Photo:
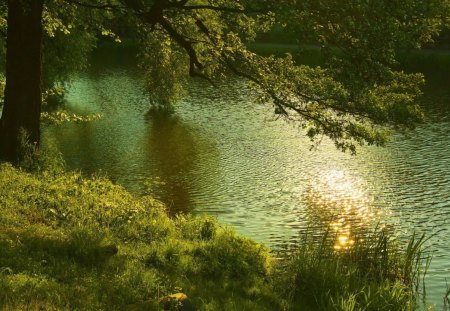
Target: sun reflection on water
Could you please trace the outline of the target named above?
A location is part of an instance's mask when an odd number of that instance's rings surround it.
[[[374,207],[372,197],[368,195],[364,188],[365,183],[363,179],[358,177],[353,176],[344,170],[334,169],[328,169],[321,171],[317,178],[308,188],[305,194],[305,198],[309,219],[316,225],[326,226],[335,234],[329,235],[335,237],[334,245],[334,249],[338,251],[349,249],[353,247],[360,237],[364,235],[363,232],[380,223],[382,219],[383,211]]]

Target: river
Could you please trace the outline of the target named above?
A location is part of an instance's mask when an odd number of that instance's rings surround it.
[[[142,90],[142,76],[136,68],[133,60],[118,53],[102,53],[88,71],[75,75],[65,99],[66,109],[79,114],[102,113],[103,119],[86,123],[70,123],[58,126],[49,126],[44,129],[44,139],[54,141],[62,153],[69,169],[81,170],[88,174],[101,171],[118,183],[138,194],[151,193],[166,203],[171,212],[205,213],[216,216],[221,223],[233,225],[238,232],[273,247],[295,243],[306,228],[331,226],[340,236],[335,247],[346,247],[357,229],[375,225],[390,225],[400,236],[408,236],[415,232],[433,235],[427,245],[434,256],[426,278],[427,290],[427,301],[440,307],[446,287],[446,278],[450,280],[450,69],[431,70],[423,99],[427,120],[415,130],[404,134],[396,134],[386,148],[361,147],[355,157],[338,151],[330,141],[324,139],[318,147],[311,150],[311,143],[296,125],[275,119],[272,108],[255,103],[255,97],[243,81],[231,80],[215,88],[202,81],[192,81],[187,96],[176,106],[174,116],[166,117],[147,114],[149,103]]]

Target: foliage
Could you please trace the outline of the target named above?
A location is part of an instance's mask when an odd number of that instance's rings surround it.
[[[172,111],[170,106],[182,98],[188,76],[203,78],[215,84],[231,73],[249,79],[250,84],[261,92],[261,102],[274,105],[276,113],[308,129],[308,136],[314,141],[324,135],[329,136],[340,149],[355,152],[357,145],[365,143],[383,146],[391,130],[411,128],[423,118],[416,101],[424,78],[419,74],[407,74],[396,69],[395,53],[398,48],[409,47],[416,48],[432,41],[444,25],[448,25],[450,7],[447,0],[420,1],[416,0],[379,2],[357,0],[335,1],[284,0],[275,2],[264,0],[250,1],[208,0],[99,0],[91,1],[69,0],[48,0],[46,4],[44,16],[44,81],[47,88],[66,83],[73,71],[84,68],[88,64],[85,60],[99,36],[106,36],[118,42],[122,41],[112,29],[139,39],[141,66],[145,71],[146,90],[156,110]],[[304,42],[320,45],[325,62],[323,67],[298,65],[288,56],[284,58],[259,56],[249,51],[245,45],[274,27],[284,28]],[[0,28],[4,31],[7,6],[1,5]]]
[[[302,310],[415,310],[418,305],[418,291],[427,267],[427,258],[423,253],[424,236],[412,236],[405,250],[401,250],[397,240],[385,229],[378,229],[373,232],[360,237],[357,242],[346,250],[336,250],[334,246],[335,237],[328,232],[308,232],[302,240],[302,244],[293,251],[292,259],[282,263],[277,282],[278,287],[284,289],[284,298],[292,305]],[[319,241],[315,238],[318,233],[322,237]]]
[[[38,148],[35,144],[31,143],[27,132],[23,130],[20,133],[20,146],[23,157],[18,164],[18,166],[27,171],[36,173],[45,172],[50,172],[55,174],[64,172],[65,168],[65,163],[61,154],[55,145],[52,140],[48,140]]]
[[[140,2],[120,1],[134,12],[148,12],[147,16],[135,15],[140,21],[140,28],[148,45],[144,54],[148,85],[153,98],[158,98],[166,102],[171,102],[181,97],[186,75],[208,79],[212,84],[231,73],[247,78],[253,86],[262,91],[261,102],[275,105],[276,112],[308,129],[308,135],[313,139],[325,135],[330,137],[339,149],[355,151],[355,146],[363,143],[384,145],[392,126],[408,129],[423,118],[415,99],[420,93],[423,77],[418,74],[407,74],[395,70],[395,50],[402,46],[418,46],[429,41],[439,30],[448,8],[447,3],[438,0],[426,5],[414,0],[391,4],[356,1],[331,1],[278,1],[276,7],[265,1],[220,1]],[[245,44],[255,39],[257,34],[269,30],[274,23],[284,24],[294,31],[312,34],[314,42],[320,43],[327,60],[325,68],[298,66],[289,56],[283,59],[276,57],[262,57],[248,51]]]
[[[172,43],[169,36],[160,31],[155,31],[142,34],[142,48],[139,52],[141,60],[140,67],[144,69],[145,75],[145,86],[152,102],[155,110],[171,110],[171,104],[181,99],[184,94],[184,90],[187,81],[185,77],[180,77],[179,72],[186,72],[188,62],[184,53],[178,49],[171,48]]]
[[[88,122],[100,119],[102,115],[98,114],[95,114],[84,116],[73,114],[71,114],[61,110],[54,112],[42,112],[41,114],[41,118],[42,122],[46,123],[55,124],[61,124],[65,122]]]
[[[330,69],[334,77],[345,84],[352,91],[358,94],[372,90],[383,84],[391,85],[395,84],[408,86],[404,79],[408,79],[406,74],[393,70],[396,64],[396,51],[400,48],[419,48],[424,44],[431,42],[438,33],[448,17],[450,6],[448,2],[438,0],[424,2],[411,0],[407,1],[375,2],[358,1],[341,1],[329,0],[321,2],[309,1],[298,1],[295,12],[297,18],[294,23],[289,23],[288,26],[297,30],[301,41],[318,43],[326,57],[326,67]]]
[[[107,29],[105,24],[112,15],[96,11],[84,10],[72,5],[67,5],[65,1],[59,0],[54,0],[50,1],[46,1],[43,17],[43,27],[44,31],[42,69],[43,67],[43,88],[45,92],[55,86],[67,84],[70,80],[71,74],[87,68],[89,55],[95,47],[98,36],[107,36],[116,38],[114,33]],[[5,64],[7,17],[7,9],[6,4],[0,4],[0,35],[0,55],[0,68],[4,71]]]

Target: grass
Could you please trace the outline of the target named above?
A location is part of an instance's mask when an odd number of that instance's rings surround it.
[[[450,306],[450,287],[447,282],[446,285],[446,289],[443,299],[444,303],[444,307],[447,308],[449,308]]]
[[[167,216],[161,203],[149,197],[136,198],[120,187],[103,178],[96,177],[86,179],[77,173],[57,173],[43,172],[32,175],[4,163],[0,168],[0,286],[0,310],[61,310],[68,309],[97,310],[151,310],[158,305],[152,302],[165,295],[179,291],[187,293],[195,305],[202,306],[202,310],[269,310],[263,305],[270,305],[272,294],[266,290],[265,279],[271,269],[268,251],[265,247],[235,234],[231,229],[220,226],[214,219],[206,217],[179,217],[172,219]]]
[[[426,270],[426,260],[422,252],[425,236],[412,236],[403,252],[397,241],[391,234],[384,229],[376,229],[371,233],[367,233],[359,237],[355,237],[356,243],[347,249],[337,251],[335,243],[336,237],[328,232],[323,232],[321,242],[314,239],[317,234],[309,234],[302,239],[303,243],[294,253],[291,259],[278,267],[277,280],[285,290],[285,298],[289,306],[297,306],[296,310],[414,310],[417,306],[417,300],[421,276]]]
[[[185,216],[169,217],[161,203],[151,197],[136,197],[102,177],[85,178],[79,173],[62,171],[59,158],[55,170],[48,170],[44,164],[26,166],[36,171],[30,173],[7,164],[0,164],[0,310],[156,310],[163,308],[157,303],[161,297],[178,292],[185,292],[198,310],[413,310],[416,304],[420,274],[423,268],[421,248],[425,239],[414,237],[403,247],[384,230],[378,230],[371,236],[364,236],[348,250],[338,252],[333,246],[333,238],[328,232],[321,233],[321,241],[306,236],[299,247],[284,254],[283,259],[276,260],[268,248],[236,234],[231,228],[218,224],[214,218]]]

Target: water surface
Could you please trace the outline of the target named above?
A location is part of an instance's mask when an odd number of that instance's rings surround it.
[[[450,237],[449,230],[450,208],[450,79],[447,73],[431,75],[423,102],[427,113],[427,122],[406,135],[397,135],[386,148],[361,148],[356,157],[337,151],[332,143],[325,139],[319,147],[311,150],[311,143],[296,126],[274,118],[273,108],[256,104],[254,96],[242,80],[230,80],[217,88],[200,81],[193,81],[184,100],[176,106],[175,116],[166,117],[147,114],[149,103],[141,88],[142,77],[132,64],[125,62],[99,61],[87,72],[75,76],[66,99],[67,109],[79,113],[102,113],[104,118],[94,122],[47,127],[44,132],[45,137],[55,140],[71,169],[80,169],[87,173],[103,171],[116,182],[137,193],[150,192],[166,203],[172,212],[205,213],[216,216],[222,223],[231,224],[241,233],[274,247],[296,242],[300,233],[309,227],[330,226],[339,234],[335,248],[345,248],[352,244],[355,232],[377,224],[392,226],[401,236],[408,236],[414,232],[434,234],[428,244],[434,255],[427,279],[427,293],[429,301],[440,305],[446,287],[445,278],[450,279]]]

